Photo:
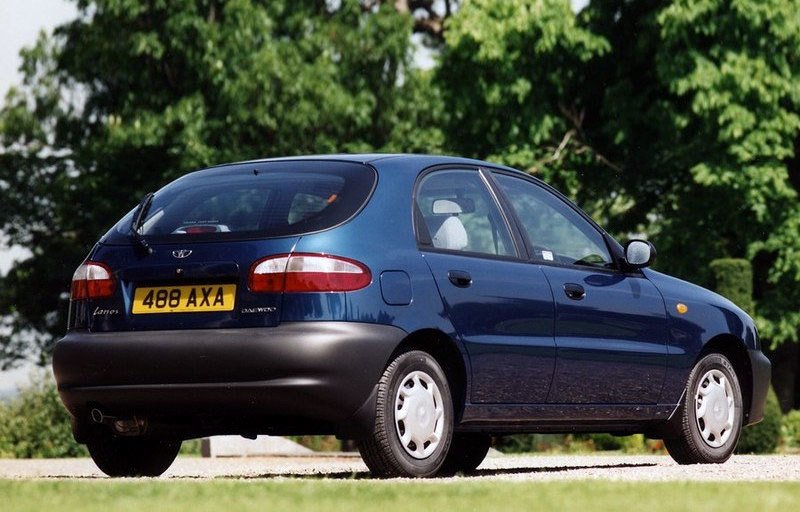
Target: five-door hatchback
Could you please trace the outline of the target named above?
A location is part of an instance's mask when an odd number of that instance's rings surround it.
[[[760,421],[771,372],[750,317],[729,301],[705,289],[648,269],[656,254],[651,243],[635,239],[622,246],[561,194],[527,174],[485,162],[452,157],[409,155],[336,155],[243,162],[190,173],[147,196],[100,239],[73,276],[68,333],[55,347],[54,369],[61,398],[72,416],[75,439],[86,444],[99,469],[112,476],[159,475],[171,465],[184,439],[221,434],[331,434],[355,440],[370,471],[381,476],[428,476],[475,470],[488,452],[492,436],[529,432],[579,432],[638,433],[663,439],[670,453],[679,463],[718,463],[729,459],[743,426]]]

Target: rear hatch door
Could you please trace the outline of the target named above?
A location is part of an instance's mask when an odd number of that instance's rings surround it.
[[[211,169],[190,174],[166,186],[127,215],[103,237],[87,259],[110,268],[114,281],[113,296],[71,301],[70,327],[98,331],[257,327],[276,326],[281,318],[282,292],[251,292],[249,282],[252,267],[263,258],[291,253],[302,235],[336,227],[356,215],[368,200],[377,180],[375,170],[366,165],[349,162],[310,160],[248,163]],[[141,223],[133,222],[142,210]]]

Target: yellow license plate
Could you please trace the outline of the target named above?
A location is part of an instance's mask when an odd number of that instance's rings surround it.
[[[234,308],[236,285],[229,284],[227,285],[205,285],[154,287],[142,287],[135,290],[132,310],[133,314],[170,313],[230,311]]]

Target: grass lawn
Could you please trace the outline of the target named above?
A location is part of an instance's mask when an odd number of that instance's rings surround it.
[[[217,480],[207,481],[162,481],[146,480],[112,481],[103,480],[91,481],[60,480],[44,481],[0,480],[0,510],[12,512],[52,510],[65,511],[139,512],[184,511],[197,512],[227,510],[238,512],[253,511],[279,512],[284,510],[357,512],[401,510],[407,512],[450,511],[600,511],[647,512],[700,510],[704,512],[745,510],[778,511],[796,510],[800,493],[800,483],[642,483],[579,481],[569,482],[486,482],[464,481],[448,482],[294,480]]]

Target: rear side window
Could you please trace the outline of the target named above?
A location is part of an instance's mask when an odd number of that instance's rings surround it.
[[[139,231],[151,243],[274,237],[298,235],[328,229],[349,219],[365,204],[375,184],[376,178],[375,171],[366,166],[352,163],[303,161],[293,162],[258,163],[248,166],[224,167],[187,175],[156,192]],[[133,216],[132,211],[112,230],[110,243],[128,240]]]
[[[421,243],[437,249],[501,256],[516,256],[516,251],[504,218],[476,170],[443,170],[434,172],[424,177],[419,184],[416,195],[416,208],[423,221],[418,227],[427,230],[421,237]]]

